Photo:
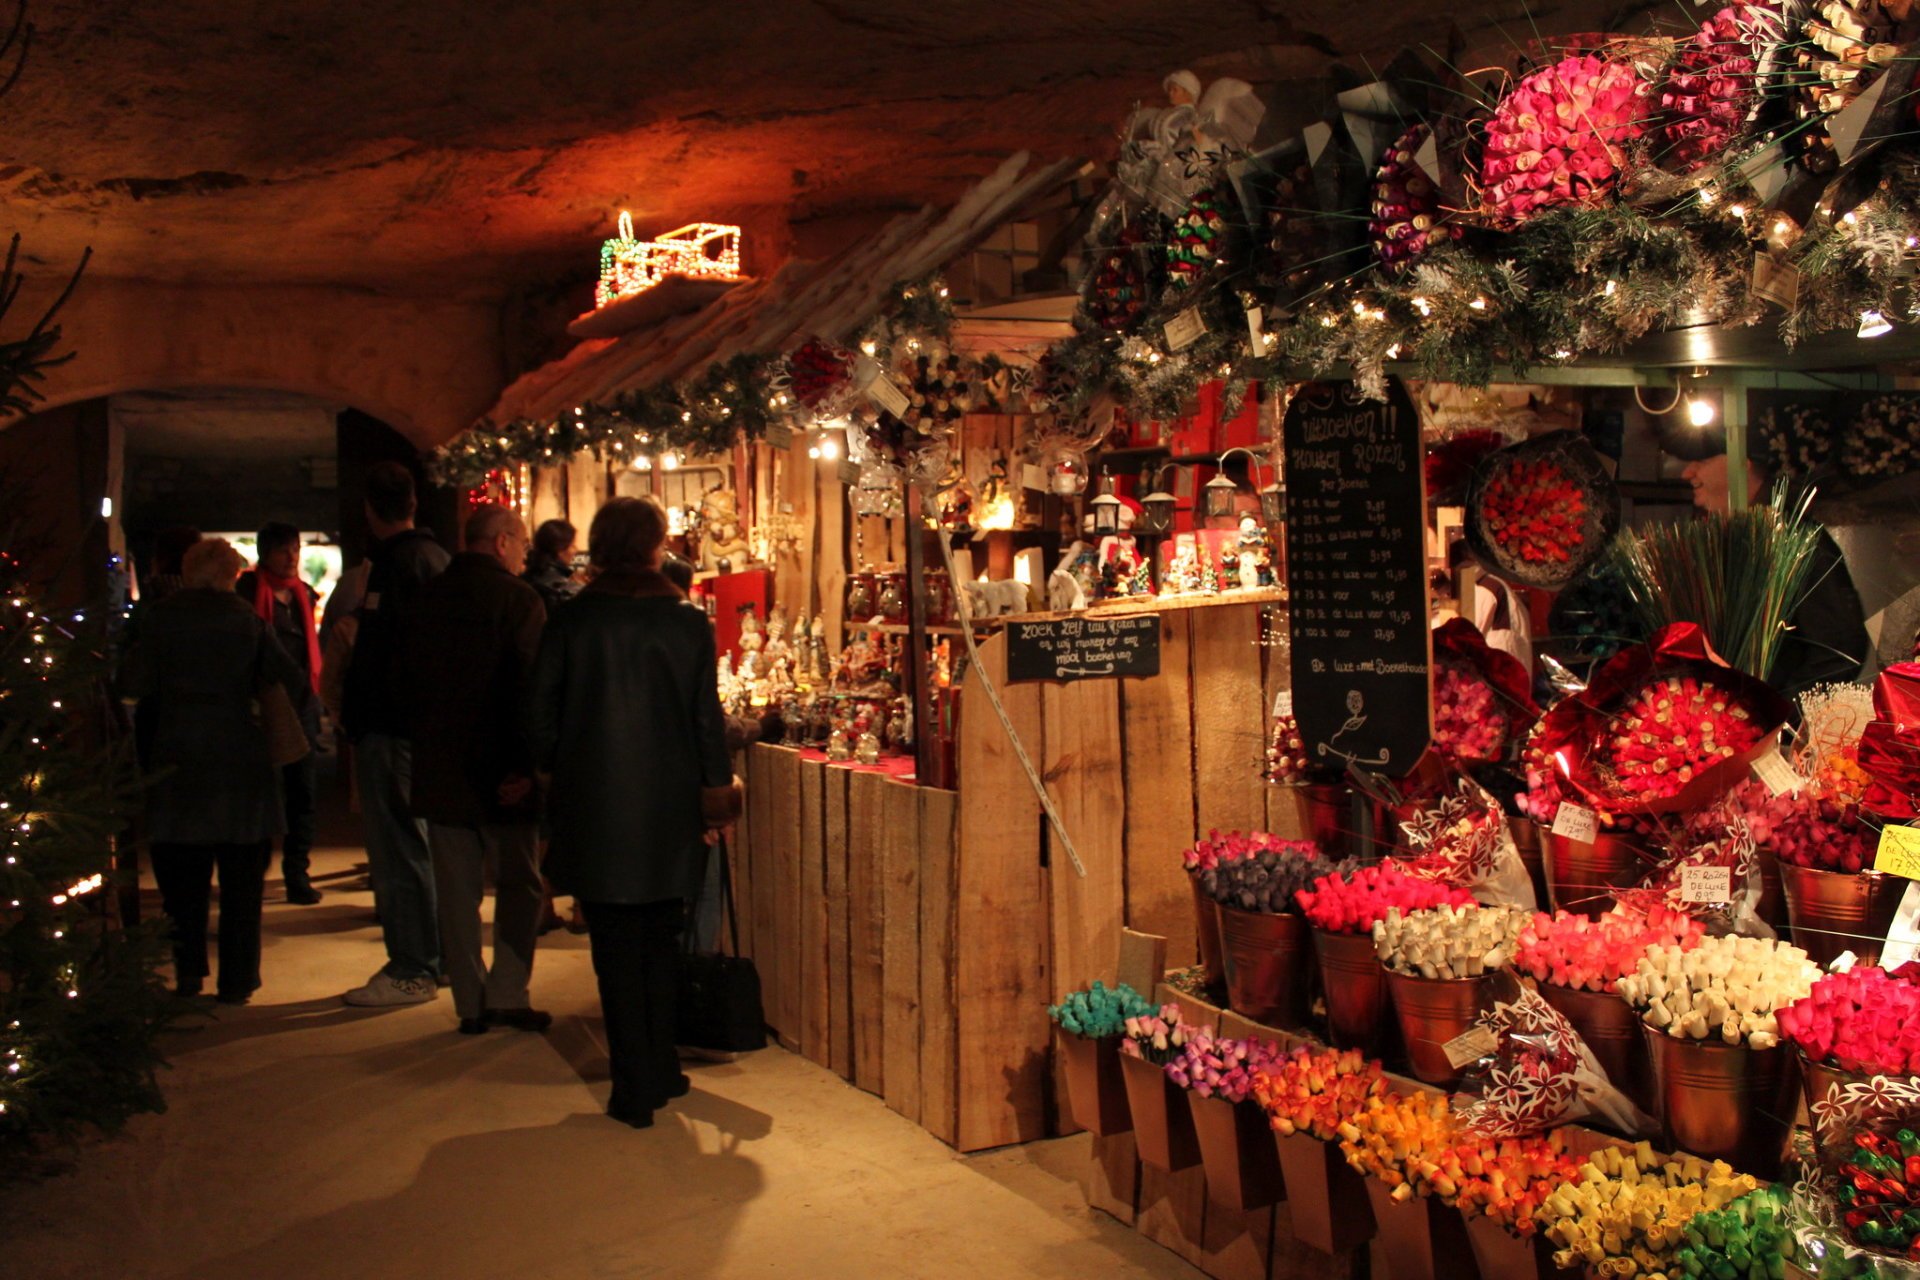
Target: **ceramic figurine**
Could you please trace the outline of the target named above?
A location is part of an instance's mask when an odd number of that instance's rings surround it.
[[[763,650],[765,656],[769,661],[784,656],[790,651],[786,636],[787,621],[783,606],[776,605],[771,611],[765,628]]]
[[[911,700],[903,697],[895,701],[888,727],[887,737],[892,746],[897,750],[910,751],[913,745],[913,739],[911,723]]]
[[[1132,594],[1136,573],[1142,562],[1131,530],[1142,508],[1131,498],[1121,498],[1118,516],[1118,530],[1103,537],[1099,543],[1098,560],[1102,573],[1103,597]]]
[[[849,583],[846,605],[848,619],[859,621],[869,620],[873,613],[873,603],[871,579],[864,575],[854,577]]]
[[[701,538],[700,557],[704,568],[724,572],[737,560],[744,560],[751,552],[738,514],[734,494],[718,484],[701,498],[698,510]]]
[[[824,616],[816,614],[812,629],[810,657],[812,675],[815,682],[824,685],[829,679],[829,658],[827,637]]]
[[[1265,531],[1253,515],[1244,515],[1239,521],[1239,535],[1235,551],[1237,586],[1243,589],[1272,585],[1270,545]]]
[[[872,718],[864,713],[856,717],[853,728],[857,736],[855,758],[859,764],[874,765],[879,762],[881,754],[881,745],[879,737],[874,731]]]
[[[1184,535],[1177,540],[1175,549],[1166,569],[1162,584],[1163,594],[1195,594],[1201,590],[1201,578],[1198,551],[1192,538]]]

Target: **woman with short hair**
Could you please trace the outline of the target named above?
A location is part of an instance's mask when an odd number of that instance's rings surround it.
[[[584,908],[607,1031],[613,1079],[607,1114],[636,1128],[650,1127],[654,1111],[689,1089],[673,1045],[679,942],[686,902],[698,889],[707,831],[731,823],[738,805],[717,694],[715,641],[705,614],[684,606],[680,593],[659,570],[668,526],[663,508],[651,498],[616,498],[601,508],[588,533],[594,580],[549,621],[532,675],[532,731],[537,760],[551,777],[549,876],[557,892],[572,893]]]
[[[152,777],[146,797],[154,873],[172,929],[176,987],[182,996],[198,996],[208,971],[206,935],[213,874],[218,870],[220,893],[218,999],[243,1005],[260,985],[260,934],[263,885],[273,838],[284,829],[279,782],[257,706],[260,690],[276,682],[293,698],[306,691],[302,675],[264,622],[234,588],[246,561],[226,540],[215,538],[195,543],[183,556],[182,587],[154,606],[128,654],[123,679],[150,728],[142,764]]]

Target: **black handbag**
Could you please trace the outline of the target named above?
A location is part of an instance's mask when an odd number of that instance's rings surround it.
[[[694,928],[686,929],[687,947],[683,956],[676,1005],[676,1044],[715,1051],[745,1052],[764,1048],[767,1042],[760,977],[752,960],[735,955],[699,954],[694,951]],[[727,845],[723,837],[711,850],[720,860],[720,891],[728,923],[732,951],[739,952],[738,925],[732,891]]]

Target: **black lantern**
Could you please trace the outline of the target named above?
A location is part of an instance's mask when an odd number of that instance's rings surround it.
[[[1138,524],[1140,533],[1152,535],[1164,535],[1172,529],[1177,503],[1175,496],[1164,488],[1161,482],[1172,463],[1159,469],[1155,476],[1154,489],[1141,499],[1142,510]]]
[[[1114,480],[1110,475],[1102,478],[1101,492],[1091,501],[1094,532],[1098,534],[1110,534],[1118,532],[1121,502],[1114,492]]]
[[[1231,522],[1237,520],[1239,486],[1227,475],[1227,460],[1235,453],[1246,453],[1250,460],[1254,457],[1251,451],[1242,446],[1228,450],[1220,456],[1219,472],[1205,485],[1201,510],[1204,517],[1209,520],[1225,520]]]
[[[1263,522],[1271,532],[1284,525],[1287,513],[1286,489],[1277,479],[1259,490],[1259,498]]]

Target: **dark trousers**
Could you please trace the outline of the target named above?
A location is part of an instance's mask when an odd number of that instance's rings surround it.
[[[282,843],[281,865],[284,885],[290,891],[308,887],[310,880],[310,855],[315,841],[316,825],[317,762],[315,753],[309,752],[305,757],[282,768],[282,783],[286,828]]]
[[[605,1022],[613,1085],[610,1106],[652,1110],[664,1104],[668,1090],[682,1077],[674,1045],[675,1003],[680,965],[679,935],[685,921],[685,902],[674,899],[641,904],[582,902]]]
[[[261,923],[264,878],[272,857],[270,840],[246,844],[153,844],[152,851],[154,874],[171,927],[176,980],[184,987],[196,988],[208,973],[207,929],[213,874],[218,869],[221,903],[220,913],[218,991],[222,996],[245,997],[260,987]]]

